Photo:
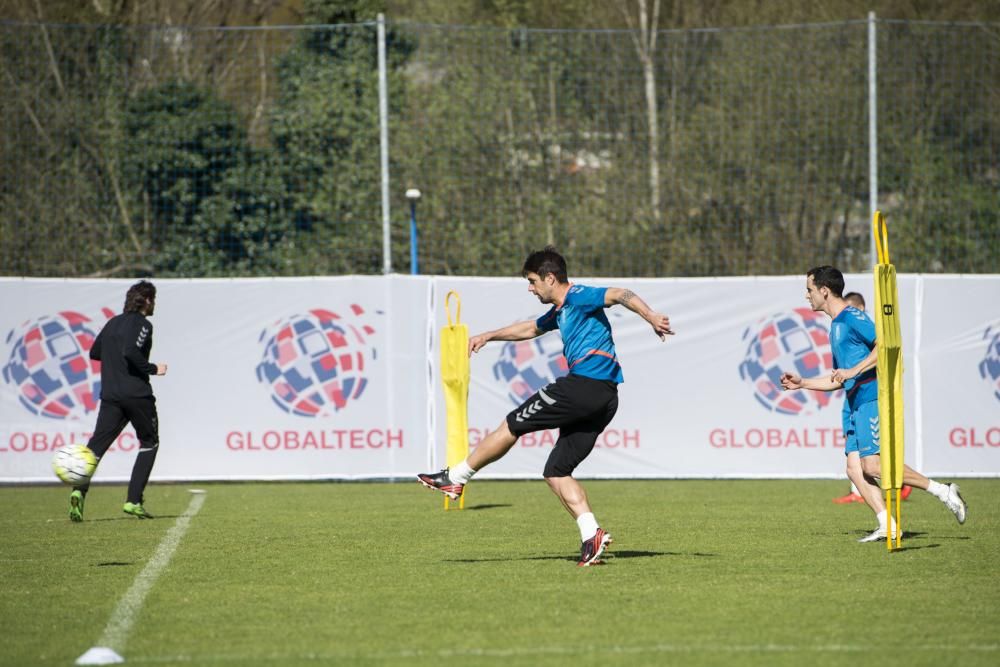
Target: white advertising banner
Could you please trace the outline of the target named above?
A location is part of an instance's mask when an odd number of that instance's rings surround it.
[[[645,321],[620,305],[608,311],[625,380],[619,390],[620,409],[588,459],[577,470],[586,477],[844,477],[844,443],[841,414],[844,392],[781,392],[777,377],[786,369],[809,377],[828,373],[833,370],[829,342],[829,317],[812,312],[805,301],[805,277],[642,280],[578,280],[582,285],[628,287],[658,311],[669,315],[675,334],[662,343]],[[566,372],[558,331],[533,340],[515,343],[492,342],[473,357],[470,396],[470,441],[473,445],[502,422],[503,417],[543,385]],[[546,310],[528,290],[525,280],[480,280],[437,278],[436,294],[456,290],[462,295],[463,315],[472,335],[541,315]],[[489,467],[484,476],[539,477],[558,433],[544,432],[523,436],[508,456]],[[906,363],[912,363],[916,279],[903,276],[899,282]],[[861,292],[869,304],[874,302],[871,275],[847,275],[848,290]],[[436,327],[444,326],[444,310],[438,308]],[[907,425],[912,433],[914,414],[907,413]],[[912,385],[907,386],[907,401],[912,404]],[[444,460],[439,447],[436,460]]]
[[[524,279],[373,276],[287,279],[159,280],[151,361],[169,364],[168,375],[152,378],[159,413],[161,444],[152,480],[399,478],[443,466],[445,417],[439,376],[438,332],[447,322],[443,298],[450,289],[460,293],[463,320],[472,335],[538,316],[548,309],[529,293]],[[662,343],[640,317],[620,306],[608,310],[624,375],[618,413],[578,471],[580,477],[844,477],[843,393],[781,392],[775,384],[782,370],[817,376],[832,371],[828,318],[807,308],[804,277],[791,276],[711,279],[579,280],[584,285],[628,287],[670,318],[676,334]],[[1000,476],[1000,276],[899,276],[904,355],[906,460],[928,474]],[[99,367],[88,359],[89,346],[107,319],[120,312],[130,280],[0,279],[0,482],[52,482],[51,453],[63,444],[87,441],[96,421],[100,387]],[[473,447],[534,391],[566,372],[558,330],[531,341],[489,344],[471,360],[469,427]],[[539,478],[558,433],[544,432],[523,436],[509,455],[483,471],[483,477]],[[101,462],[99,481],[127,480],[139,443],[128,428]],[[847,275],[847,287],[874,303],[871,274]]]
[[[923,467],[943,472],[980,475],[1000,472],[1000,276],[941,276],[924,282],[920,365],[920,394],[919,405],[922,415]]]
[[[152,479],[284,479],[390,477],[426,466],[428,385],[426,320],[430,302],[430,281],[401,278],[350,277],[342,278],[183,281],[159,280],[151,360],[169,365],[166,376],[151,378],[157,400],[161,444]],[[95,423],[100,376],[86,355],[91,342],[107,318],[119,312],[130,281],[0,281],[0,330],[5,339],[0,396],[0,480],[51,481],[51,451],[68,441],[85,443]],[[128,479],[138,444],[131,429],[123,434],[101,462],[99,480]]]

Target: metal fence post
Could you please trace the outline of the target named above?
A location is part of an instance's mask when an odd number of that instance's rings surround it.
[[[873,218],[875,212],[878,208],[878,167],[877,134],[877,87],[876,83],[877,65],[876,26],[876,16],[874,12],[869,12],[868,17],[868,81],[869,115],[869,176],[870,200],[869,221]],[[876,252],[874,235],[869,235],[869,266],[873,267],[876,263]]]
[[[383,273],[388,274],[392,272],[390,232],[389,166],[388,105],[387,67],[386,56],[385,16],[380,13],[377,17],[377,41],[379,80],[380,155],[383,241]]]

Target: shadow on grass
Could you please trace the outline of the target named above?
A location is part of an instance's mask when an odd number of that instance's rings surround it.
[[[901,547],[892,549],[891,552],[916,551],[914,550],[939,548],[942,545],[937,543],[929,544],[919,544],[917,545],[907,544],[908,541],[915,539],[919,540],[927,536],[926,532],[904,530],[902,537],[903,544]],[[934,539],[943,540],[968,540],[973,539],[969,536],[946,536],[936,535]],[[851,531],[848,535],[863,535],[868,534],[861,531]],[[881,540],[873,544],[885,546],[885,541]]]
[[[902,540],[918,538],[925,536],[928,533],[915,531],[913,532],[903,530]],[[863,531],[851,531],[851,533],[844,533],[847,534],[851,534],[860,536],[864,536],[870,533]],[[876,543],[884,543],[883,539]]]
[[[87,523],[91,522],[126,521],[152,521],[161,520],[176,519],[183,515],[178,515],[156,514],[151,518],[140,519],[136,517],[122,513],[124,514],[122,516],[106,517],[90,519],[84,519]]]
[[[898,553],[906,551],[912,551],[924,549],[929,549],[938,548],[942,545],[938,544],[933,544],[913,546],[909,546],[905,545],[898,548],[894,548],[890,553]]]
[[[473,511],[494,509],[512,507],[512,504],[479,504],[471,506],[465,508],[465,511]]]
[[[635,550],[631,551],[608,551],[603,557],[604,562],[612,562],[617,559],[643,558],[687,556],[704,557],[716,557],[717,554],[694,552],[674,552],[640,551]],[[447,559],[443,562],[464,563],[481,563],[527,561],[563,561],[576,562],[580,559],[578,553],[568,556],[558,556],[554,555],[542,556],[530,556],[515,558],[492,558],[470,559]]]
[[[606,553],[612,558],[641,558],[648,557],[671,556],[717,557],[719,554],[698,552],[663,552],[641,551],[610,551]]]
[[[96,564],[96,567],[104,567],[127,566],[131,566],[135,563],[127,562],[121,562],[113,561],[111,562],[101,562]]]

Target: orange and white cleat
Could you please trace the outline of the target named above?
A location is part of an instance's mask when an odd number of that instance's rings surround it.
[[[850,493],[833,499],[832,502],[838,504],[863,503],[864,501],[863,497],[858,494],[852,492]]]
[[[598,528],[596,534],[591,538],[583,542],[581,546],[581,555],[577,565],[583,567],[601,563],[600,557],[608,546],[613,542],[612,536],[601,528]]]

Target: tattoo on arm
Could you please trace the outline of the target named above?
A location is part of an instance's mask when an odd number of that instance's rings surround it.
[[[622,293],[618,300],[621,305],[627,305],[636,295],[631,290],[626,288]]]

